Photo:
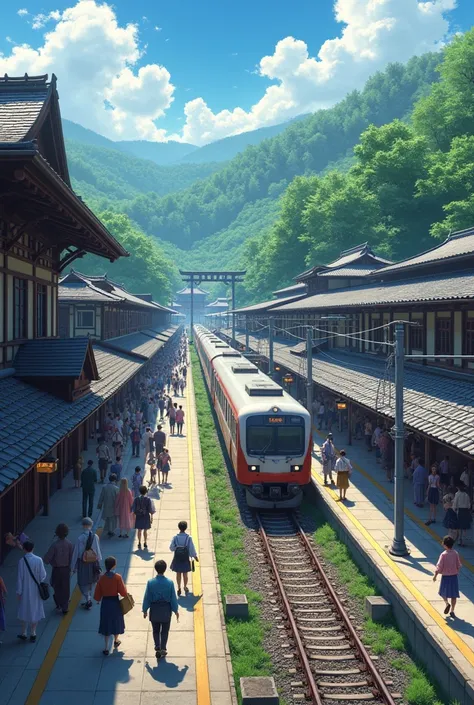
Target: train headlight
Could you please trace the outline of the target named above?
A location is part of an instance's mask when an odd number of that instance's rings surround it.
[[[259,496],[263,494],[263,485],[259,484],[256,484],[252,486],[252,493]]]
[[[260,466],[258,465],[249,465],[248,468],[249,471],[252,472],[259,472],[260,470]]]
[[[300,465],[292,465],[290,468],[291,472],[300,472],[302,470],[302,466]]]
[[[295,484],[289,484],[288,489],[289,493],[291,493],[294,495],[296,495],[300,493],[301,492],[301,488],[299,485]]]

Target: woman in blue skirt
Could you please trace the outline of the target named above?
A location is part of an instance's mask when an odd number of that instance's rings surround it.
[[[188,574],[191,570],[191,560],[199,561],[191,535],[186,533],[187,525],[187,521],[180,521],[178,525],[179,533],[173,537],[170,546],[170,551],[174,552],[174,556],[170,567],[172,571],[176,572],[177,576],[178,596],[181,595],[181,585],[182,579],[184,589],[186,596],[189,592],[188,586]]]
[[[458,574],[461,568],[461,563],[459,555],[454,549],[453,551],[454,541],[451,536],[445,536],[442,543],[446,550],[440,555],[432,581],[436,581],[438,573],[442,575],[439,593],[445,603],[444,614],[450,613],[450,617],[455,617],[454,609],[459,595]],[[451,598],[451,605],[448,603]]]
[[[119,600],[119,595],[123,597],[127,597],[127,591],[121,575],[113,571],[116,566],[116,559],[113,557],[107,557],[105,561],[106,572],[101,577],[96,586],[94,594],[94,598],[97,602],[101,602],[100,615],[99,633],[104,636],[105,646],[103,653],[106,657],[109,653],[109,641],[111,636],[114,635],[114,648],[118,648],[120,645],[119,635],[125,633],[125,628],[124,619]]]

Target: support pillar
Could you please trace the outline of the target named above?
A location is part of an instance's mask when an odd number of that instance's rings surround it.
[[[394,536],[390,553],[397,556],[403,556],[408,554],[404,536],[404,433],[403,410],[404,382],[404,323],[396,323],[395,328],[395,422],[393,430],[395,445],[395,480],[394,503]]]

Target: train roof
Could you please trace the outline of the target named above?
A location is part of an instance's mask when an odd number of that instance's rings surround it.
[[[245,413],[250,411],[265,413],[296,413],[309,417],[308,411],[277,383],[241,354],[201,325],[196,325],[195,334],[199,339],[205,354],[212,363],[215,370],[240,413]]]

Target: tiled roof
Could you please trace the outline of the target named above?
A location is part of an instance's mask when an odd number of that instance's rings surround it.
[[[375,284],[367,286],[338,289],[328,292],[309,296],[292,303],[286,303],[274,310],[278,311],[286,311],[290,312],[309,309],[343,308],[367,305],[378,305],[396,303],[410,303],[470,299],[474,298],[474,273],[465,272],[440,276],[433,276],[416,279]]]
[[[60,280],[60,299],[67,300],[68,296],[64,291],[69,290],[72,292],[82,286],[84,289],[88,288],[92,291],[87,300],[94,301],[99,301],[105,299],[94,298],[97,292],[104,295],[107,300],[111,300],[119,302],[125,302],[149,309],[156,310],[157,305],[132,294],[131,294],[122,286],[109,279],[106,275],[98,276],[89,276],[73,270]]]
[[[451,235],[443,242],[439,245],[421,254],[391,265],[383,268],[380,272],[381,275],[389,272],[418,267],[432,263],[436,263],[442,260],[458,257],[462,257],[474,254],[474,228],[470,228],[465,230],[456,232]]]
[[[301,294],[300,296],[292,296],[278,299],[274,299],[264,302],[237,309],[233,312],[238,313],[257,312],[266,310],[271,309],[284,303],[288,303],[296,301],[302,298]]]
[[[380,271],[378,270],[374,270],[374,265],[360,264],[354,264],[352,265],[348,265],[334,269],[329,269],[326,271],[320,272],[318,276],[324,278],[342,277],[347,278],[354,277],[362,277],[367,276],[375,271]]]
[[[208,295],[209,292],[204,291],[204,290],[197,285],[196,284],[193,288],[193,295]],[[187,287],[175,293],[177,294],[175,295],[191,295],[191,287]]]
[[[312,268],[301,273],[295,279],[299,281],[305,280],[316,275],[321,276],[321,273],[325,272],[329,269],[334,269],[347,266],[347,265],[356,263],[359,260],[365,264],[373,264],[372,270],[378,269],[386,265],[390,265],[392,261],[382,258],[375,254],[367,243],[362,244],[341,252],[339,258],[332,262],[326,265],[317,265]],[[366,258],[370,262],[365,262]]]
[[[9,77],[0,79],[0,142],[15,143],[24,140],[35,123],[49,95],[49,84],[46,76],[30,77],[25,81],[24,77],[17,79]]]
[[[112,293],[106,292],[98,288],[91,284],[61,284],[58,288],[58,295],[59,303],[74,302],[72,303],[91,302],[100,302],[120,301],[121,298]]]
[[[287,296],[292,294],[296,294],[300,292],[304,293],[306,289],[306,285],[303,283],[299,283],[274,291],[273,295],[277,297],[281,296],[282,294]]]
[[[78,337],[65,339],[57,338],[31,340],[21,345],[15,357],[13,364],[18,377],[66,377],[79,378],[83,369],[90,342],[88,337]]]
[[[165,344],[174,334],[179,326],[172,326],[162,330],[148,329],[127,335],[109,339],[102,341],[103,347],[123,351],[130,354],[139,355],[147,359],[149,359],[155,355],[158,350],[162,348]]]
[[[99,345],[94,345],[94,354],[101,379],[91,382],[91,392],[74,402],[68,402],[38,389],[12,376],[0,379],[0,492],[25,472],[32,464],[36,462],[58,442],[89,416],[138,372],[143,362],[126,354],[105,350]]]
[[[411,428],[474,457],[474,382],[455,378],[446,374],[430,372],[411,366],[405,366],[404,422]],[[395,397],[392,384],[386,386],[386,395],[380,395],[379,382],[384,375],[385,360],[370,356],[356,355],[331,350],[327,353],[321,350],[313,359],[313,379],[318,385],[388,417],[393,419]],[[294,342],[274,340],[274,361],[302,376],[305,362],[291,354]],[[250,347],[256,350],[265,350],[267,340],[250,336]],[[236,335],[241,344],[245,342],[245,335]],[[226,334],[231,336],[231,330],[226,330]]]

